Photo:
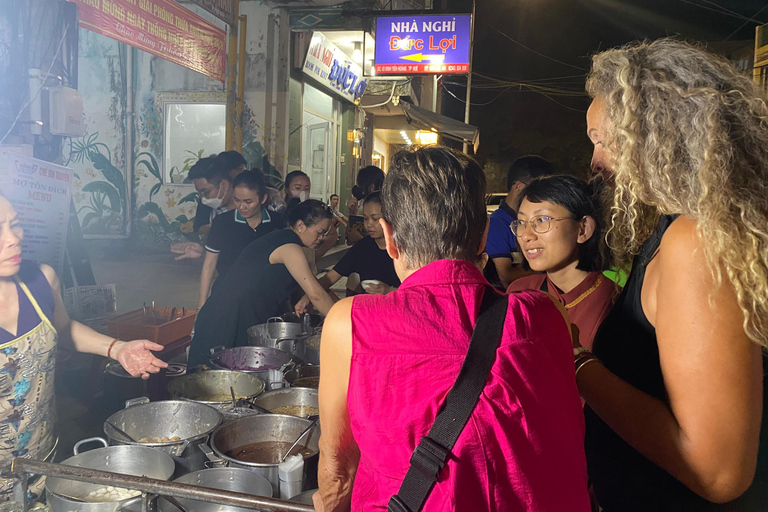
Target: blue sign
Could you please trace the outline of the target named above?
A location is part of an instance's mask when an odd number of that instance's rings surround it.
[[[392,74],[397,75],[420,74],[463,74],[469,72],[471,25],[471,14],[459,15],[435,15],[400,17],[380,17],[376,20],[374,72],[378,75]]]

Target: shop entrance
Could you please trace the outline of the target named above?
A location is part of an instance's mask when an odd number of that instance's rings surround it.
[[[337,173],[337,149],[336,138],[338,110],[337,100],[308,84],[303,84],[302,139],[302,169],[311,179],[311,197],[327,202],[330,195],[335,192]]]
[[[304,112],[305,118],[310,117],[309,122],[305,124],[303,161],[303,170],[309,175],[312,185],[311,196],[327,202],[333,183],[334,170],[331,164],[330,156],[333,152],[333,146],[330,136],[332,124],[329,120],[311,119],[311,114]]]

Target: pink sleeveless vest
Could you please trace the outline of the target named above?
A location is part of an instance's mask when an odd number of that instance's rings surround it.
[[[564,320],[550,299],[540,292],[523,292],[510,295],[506,322],[494,366],[477,405],[425,505],[424,512],[467,511],[589,511],[582,408],[575,381],[572,348]],[[478,269],[466,261],[442,260],[428,265],[408,277],[398,291],[384,296],[356,295],[352,309],[353,347],[348,397],[351,427],[361,455],[352,495],[352,510],[385,510],[389,497],[397,492],[407,471],[411,454],[421,437],[427,434],[447,393],[454,382],[466,354],[484,290],[488,285]]]

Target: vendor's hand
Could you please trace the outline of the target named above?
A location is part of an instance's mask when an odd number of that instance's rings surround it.
[[[300,317],[306,312],[310,302],[310,300],[307,295],[304,295],[297,303],[294,308],[295,313]]]
[[[177,261],[184,259],[194,259],[201,258],[204,252],[203,247],[201,244],[194,242],[184,242],[171,245],[171,252],[178,255],[175,259]]]
[[[383,295],[387,294],[396,290],[396,288],[390,286],[384,283],[377,284],[371,284],[364,288],[365,292],[369,294],[378,294]]]
[[[151,373],[158,373],[161,368],[166,368],[169,364],[154,356],[151,351],[161,351],[165,348],[161,345],[145,340],[135,340],[128,342],[118,342],[112,351],[112,355],[122,366],[128,373],[135,377],[139,376],[143,379],[148,379]]]

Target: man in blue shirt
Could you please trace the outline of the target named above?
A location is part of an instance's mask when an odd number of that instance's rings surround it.
[[[508,170],[507,179],[508,194],[497,210],[490,215],[489,230],[486,245],[486,251],[490,260],[484,272],[489,282],[501,290],[505,290],[513,280],[528,273],[518,267],[522,259],[518,251],[516,240],[510,228],[512,221],[516,219],[516,213],[513,209],[521,192],[533,179],[543,176],[555,174],[551,163],[539,156],[533,155],[521,156],[513,162]]]

